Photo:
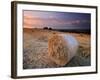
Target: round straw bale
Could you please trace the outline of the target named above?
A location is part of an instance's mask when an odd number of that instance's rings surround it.
[[[68,63],[77,52],[78,47],[78,43],[74,36],[65,34],[53,34],[48,40],[48,54],[50,58],[50,59],[60,66],[63,66]]]

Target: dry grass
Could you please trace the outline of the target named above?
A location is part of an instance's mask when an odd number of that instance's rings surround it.
[[[50,58],[57,64],[63,66],[68,62],[68,45],[67,47],[66,42],[61,35],[60,37],[59,34],[53,34],[55,35],[51,35],[49,40],[48,41],[48,53]]]
[[[89,66],[90,64],[90,54],[91,56],[90,51],[90,35],[88,34],[71,33],[63,32],[51,31],[47,30],[35,29],[24,29],[24,44],[23,48],[24,46],[23,55],[23,67],[24,69],[39,68],[47,68],[56,67],[60,67],[59,65],[52,61],[48,55],[48,40],[50,36],[50,35],[55,34],[62,33],[66,34],[70,34],[76,37],[79,42],[80,46],[79,44],[79,49],[77,55],[74,57],[72,59],[69,63],[65,65],[66,67],[69,66]]]

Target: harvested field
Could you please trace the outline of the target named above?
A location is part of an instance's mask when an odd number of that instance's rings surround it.
[[[23,31],[23,36],[24,38],[23,45],[24,43],[23,48],[23,69],[27,69],[40,68],[51,68],[64,67],[68,67],[83,66],[88,66],[92,65],[90,64],[91,62],[90,60],[91,56],[90,58],[91,54],[90,49],[91,49],[90,44],[91,46],[90,42],[91,44],[90,38],[90,34],[78,33],[61,32],[57,31],[50,30],[36,29],[32,29],[24,28]],[[61,34],[60,33],[73,35],[78,41],[79,43],[79,48],[77,53],[66,65],[62,66],[60,66],[53,61],[52,61],[48,55],[48,41],[49,37],[53,34],[59,34],[57,33]]]

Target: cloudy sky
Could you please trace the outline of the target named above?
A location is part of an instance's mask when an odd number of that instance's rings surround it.
[[[23,13],[24,14],[23,17],[24,21],[23,19],[24,28],[37,28],[50,27],[54,29],[90,29],[91,24],[90,20],[91,22],[91,15],[86,13],[76,13],[64,12],[60,12],[46,11],[33,11],[35,10],[31,11],[28,11],[24,10]]]

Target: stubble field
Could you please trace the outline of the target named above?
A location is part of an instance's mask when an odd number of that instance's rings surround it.
[[[48,39],[51,34],[56,34],[54,33],[59,34],[57,33],[61,34],[60,33],[73,35],[78,41],[79,43],[79,48],[77,53],[69,62],[69,63],[64,66],[62,66],[62,67],[71,67],[75,66],[73,67],[78,66],[90,66],[91,64],[90,65],[91,61],[91,56],[90,58],[91,54],[90,49],[91,49],[90,42],[91,44],[90,38],[90,34],[79,33],[63,32],[56,31],[50,30],[36,29],[32,29],[24,28],[23,31],[23,38],[24,36],[23,43],[23,69],[27,69],[42,68],[54,68],[61,67],[55,63],[51,60],[50,59],[48,55]]]

